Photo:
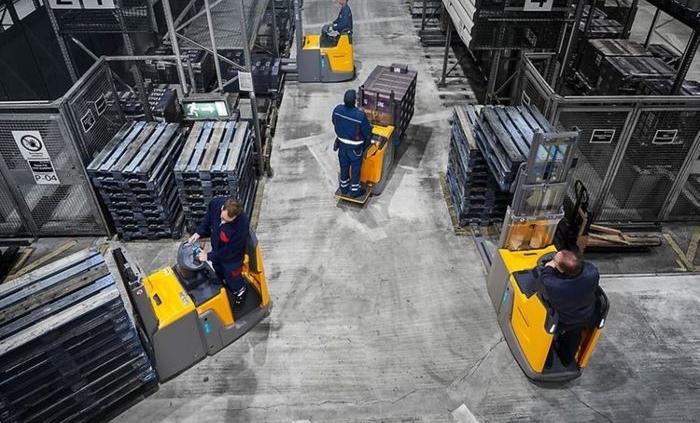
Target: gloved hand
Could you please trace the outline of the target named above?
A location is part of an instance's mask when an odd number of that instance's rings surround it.
[[[198,259],[202,262],[208,261],[207,260],[207,253],[203,251],[201,251],[198,256]]]
[[[194,233],[194,234],[190,236],[187,242],[191,244],[192,243],[200,238],[200,235],[198,233]]]

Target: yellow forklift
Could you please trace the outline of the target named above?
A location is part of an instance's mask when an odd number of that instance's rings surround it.
[[[597,343],[605,323],[609,305],[604,291],[599,287],[596,293],[597,301],[594,321],[598,323],[585,329],[576,356],[576,360],[567,367],[563,366],[553,347],[557,335],[558,317],[539,282],[539,272],[557,251],[553,243],[554,235],[558,224],[564,215],[562,206],[569,187],[568,176],[570,172],[578,137],[578,132],[548,133],[536,132],[531,145],[528,160],[520,167],[516,181],[513,201],[505,216],[497,253],[492,258],[487,280],[487,289],[505,339],[516,361],[529,379],[535,382],[564,382],[578,377],[586,366]],[[553,355],[552,366],[544,366],[551,349]]]
[[[242,271],[247,287],[245,301],[236,307],[233,296],[218,278],[209,264],[198,260],[197,255],[200,250],[197,244],[183,243],[179,247],[176,265],[167,267],[144,277],[136,264],[130,261],[125,251],[119,248],[112,251],[118,269],[134,309],[134,318],[138,332],[156,370],[160,383],[170,379],[209,355],[213,355],[242,336],[270,313],[271,306],[260,248],[256,235],[251,228],[247,243]]]
[[[298,82],[339,82],[351,80],[355,77],[355,72],[352,39],[352,33],[346,31],[332,36],[330,26],[326,25],[322,29],[321,34],[303,35],[303,28],[299,0],[294,0],[295,33],[297,49],[296,63],[283,62],[283,70],[289,73],[296,73]]]

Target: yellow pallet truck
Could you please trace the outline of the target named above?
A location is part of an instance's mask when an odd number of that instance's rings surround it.
[[[296,60],[285,59],[282,64],[282,70],[288,74],[296,74],[297,82],[339,82],[351,80],[355,77],[355,71],[352,38],[352,33],[341,33],[335,36],[328,35],[329,26],[324,26],[320,34],[303,35],[303,27],[299,0],[294,0],[295,33],[297,50]]]
[[[557,335],[558,316],[541,288],[538,278],[539,272],[557,251],[552,242],[557,225],[564,215],[562,205],[569,186],[568,178],[578,137],[578,132],[546,133],[536,132],[531,146],[528,161],[519,169],[512,206],[507,209],[497,253],[492,259],[487,281],[487,289],[505,339],[516,361],[529,379],[535,382],[564,382],[578,377],[587,365],[603,329],[609,307],[608,300],[602,288],[598,288],[595,320],[596,324],[585,329],[578,350],[575,362],[565,368],[554,351],[552,366],[545,367],[546,361]]]
[[[159,381],[163,382],[175,376],[209,355],[213,355],[239,338],[269,314],[271,306],[260,248],[255,233],[251,228],[247,244],[242,273],[246,280],[247,291],[244,303],[235,308],[232,294],[225,288],[208,263],[197,261],[197,245],[186,243],[180,244],[176,265],[163,268],[143,278],[137,264],[129,259],[128,254],[120,248],[112,251],[118,269],[134,309],[136,327],[157,372]]]
[[[361,187],[365,189],[365,195],[361,197],[350,197],[341,193],[339,188],[335,191],[335,196],[339,199],[359,204],[365,204],[370,195],[380,195],[383,191],[386,185],[390,168],[393,162],[395,144],[394,133],[394,126],[380,126],[376,125],[372,127],[372,139],[371,144],[365,153],[362,164],[360,174]]]

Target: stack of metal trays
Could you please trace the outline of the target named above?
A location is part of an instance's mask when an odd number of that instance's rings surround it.
[[[670,95],[673,84],[673,81],[669,80],[644,80],[640,88],[641,94],[648,95]],[[691,96],[696,96],[700,95],[700,82],[692,80],[686,80],[682,84],[678,95]]]
[[[197,92],[207,92],[215,76],[213,56],[208,51],[201,49],[182,49],[180,52],[186,75],[188,74],[187,67],[191,66],[194,79],[195,87]],[[176,63],[172,60],[153,60],[149,59],[144,62],[143,72],[146,81],[150,81],[155,84],[180,84]],[[172,55],[173,52],[170,46],[160,46],[160,47],[148,49],[145,54],[154,56],[161,55]],[[189,75],[187,79],[186,83],[190,84]]]
[[[586,42],[581,52],[579,70],[581,74],[591,86],[596,86],[600,73],[600,69],[604,64],[604,59],[608,57],[651,57],[652,53],[645,49],[642,44],[627,40],[609,39],[591,39]]]
[[[658,57],[666,63],[674,67],[680,59],[680,54],[673,50],[669,47],[664,44],[650,44],[647,49],[654,57]]]
[[[509,191],[518,171],[519,166],[527,160],[534,132],[538,130],[542,132],[553,132],[554,130],[550,123],[541,115],[537,109],[529,106],[514,107],[492,106],[483,106],[478,119],[475,123],[476,142],[501,190]]]
[[[599,18],[593,18],[588,28],[587,37],[590,39],[622,38],[624,28],[623,24],[613,19]],[[585,29],[585,17],[579,25],[579,30],[582,31]]]
[[[254,166],[254,135],[247,121],[207,121],[195,123],[191,131],[174,169],[175,178],[184,212],[188,230],[193,231],[205,215],[208,204],[215,196],[230,196],[240,200],[247,214],[251,216],[257,185],[257,180]]]
[[[180,125],[172,123],[129,122],[123,127],[88,166],[87,170],[96,189],[112,218],[117,232],[124,240],[141,239],[180,238],[182,229],[182,209],[177,193],[173,171],[174,164],[182,149],[183,141]]]
[[[360,87],[360,106],[367,114],[372,124],[385,126],[394,125],[397,138],[404,134],[414,113],[414,108],[417,79],[417,71],[409,70],[406,65],[396,64],[389,66],[377,66]]]
[[[37,423],[107,421],[157,390],[158,384],[156,375],[118,291],[116,284],[101,254],[96,251],[84,250],[47,265],[0,286],[0,412],[0,420],[5,423],[33,422]]]
[[[501,191],[490,171],[484,157],[477,145],[474,132],[474,127],[478,118],[477,112],[473,106],[457,106],[453,118],[451,144],[448,156],[448,165],[446,175],[447,182],[455,212],[460,226],[465,226],[471,223],[489,223],[502,220],[504,216],[511,199],[510,193]]]
[[[636,95],[640,93],[641,83],[646,80],[668,80],[672,81],[676,75],[676,71],[660,59],[655,57],[607,57],[600,69],[600,75],[597,86],[595,88],[595,93],[599,95]]]
[[[266,54],[253,54],[251,58],[253,84],[256,95],[275,97],[281,93],[283,88],[282,83],[281,59],[272,55]],[[226,85],[223,91],[236,93],[240,92],[240,86],[237,78],[238,74],[238,69],[229,65],[222,72],[224,79],[229,80],[236,78],[232,83]],[[228,54],[232,55],[232,60],[240,64],[244,62],[244,58],[240,57],[236,50],[228,50]]]

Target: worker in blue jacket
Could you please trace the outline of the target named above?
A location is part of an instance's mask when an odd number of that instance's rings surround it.
[[[200,252],[198,257],[200,261],[210,261],[216,274],[234,295],[236,305],[241,305],[245,297],[245,280],[242,274],[242,269],[247,239],[249,235],[249,220],[239,201],[233,198],[222,196],[211,200],[204,218],[188,241],[191,243],[197,240],[202,236],[211,236],[211,252]]]
[[[596,291],[599,284],[599,271],[593,264],[581,260],[574,252],[567,250],[561,250],[546,264],[540,275],[541,280],[547,298],[559,317],[558,322],[558,338],[555,342],[556,350],[563,365],[566,366],[575,361],[575,355],[581,340],[583,330],[592,319],[595,313],[596,299]]]
[[[340,167],[340,193],[355,198],[364,197],[365,191],[360,184],[360,174],[363,157],[366,150],[370,145],[372,132],[370,123],[364,111],[355,107],[356,95],[355,90],[348,90],[344,95],[344,102],[335,107],[332,114],[332,121],[335,127],[336,141]]]
[[[332,29],[339,33],[351,33],[353,29],[353,22],[351,9],[347,3],[348,0],[338,0],[338,2],[341,7],[338,16],[332,23]]]
[[[338,0],[338,2],[341,7],[337,18],[332,23],[324,25],[321,31],[321,47],[329,47],[337,45],[339,35],[344,33],[348,34],[352,34],[353,26],[353,22],[351,9],[347,4],[347,0]]]

